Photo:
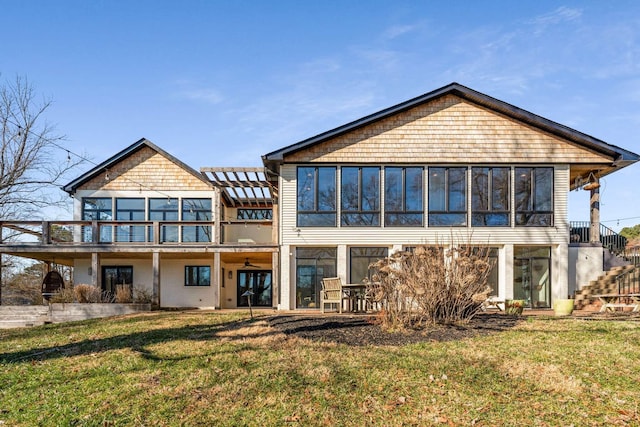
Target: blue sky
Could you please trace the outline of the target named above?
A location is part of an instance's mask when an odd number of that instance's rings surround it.
[[[67,139],[64,146],[99,163],[144,136],[196,169],[205,166],[258,166],[261,155],[440,87],[454,81],[626,149],[640,154],[640,2],[634,1],[376,1],[107,1],[30,1],[0,0],[1,80],[24,76],[55,103],[46,117]],[[602,220],[615,229],[640,223],[639,191],[640,165],[635,165],[602,180]],[[570,195],[570,220],[588,220],[587,191]]]

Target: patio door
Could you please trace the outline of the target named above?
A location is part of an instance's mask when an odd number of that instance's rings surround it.
[[[551,247],[514,247],[514,274],[513,293],[514,299],[524,299],[528,308],[550,308],[551,280],[551,259],[550,255],[551,251]]]
[[[248,297],[251,301],[251,306],[268,307],[272,307],[272,271],[268,270],[239,270],[237,275],[238,279],[237,294],[237,306],[246,308],[249,304]],[[254,292],[250,297],[242,296],[247,291]]]

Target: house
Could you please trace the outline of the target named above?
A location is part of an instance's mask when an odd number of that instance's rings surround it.
[[[1,225],[10,232],[39,236],[35,241],[5,241],[0,246],[3,253],[74,267],[74,284],[84,283],[96,285],[109,295],[116,295],[119,286],[125,286],[129,291],[148,295],[157,307],[243,307],[251,302],[241,295],[250,287],[254,292],[251,303],[256,306],[271,306],[274,286],[278,283],[272,268],[279,253],[272,222],[272,189],[265,177],[263,168],[205,168],[201,171],[194,170],[149,141],[143,138],[63,187],[74,199],[74,221],[17,222],[5,221]]]
[[[262,168],[201,168],[198,172],[143,138],[63,187],[74,199],[74,219],[70,221],[1,221],[4,237],[17,233],[31,238],[0,240],[0,252],[74,267],[74,283],[93,283],[112,295],[121,287],[147,292],[157,306],[234,308],[249,305],[289,310],[318,308],[322,277],[339,277],[346,283],[358,283],[370,275],[368,264],[391,253],[421,245],[460,243],[489,248],[494,265],[489,281],[498,298],[525,299],[530,308],[549,308],[557,298],[566,298],[608,268],[603,261],[602,227],[599,223],[599,179],[639,160],[638,155],[455,83],[264,155]],[[577,227],[569,223],[567,208],[568,191],[585,187],[591,192],[590,223]]]
[[[550,308],[555,299],[564,298],[603,271],[598,202],[600,178],[638,161],[638,155],[536,115],[453,82],[444,87],[265,155],[263,161],[268,171],[279,176],[280,309],[310,308],[317,304],[321,277],[338,276],[348,283],[357,283],[369,275],[368,264],[392,252],[416,246],[451,242],[490,247],[495,264],[490,279],[494,294],[502,298],[525,299],[529,307]],[[570,226],[567,210],[568,191],[584,186],[591,190],[591,219],[589,241],[570,242]]]

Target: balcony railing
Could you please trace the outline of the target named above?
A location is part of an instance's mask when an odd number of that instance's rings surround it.
[[[600,225],[600,241],[604,248],[608,248],[613,254],[620,254],[625,248],[627,243],[627,239],[613,230],[601,224]],[[586,221],[570,221],[570,239],[571,243],[590,243],[590,222]]]
[[[215,237],[215,223],[210,221],[0,221],[0,244],[51,245],[110,244],[171,244],[200,245],[214,242]],[[220,243],[271,243],[271,226],[255,225],[226,224],[222,226],[222,235],[227,235]],[[225,233],[225,228],[233,226],[234,230]]]

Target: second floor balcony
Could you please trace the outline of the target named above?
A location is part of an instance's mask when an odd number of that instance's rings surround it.
[[[16,245],[61,245],[65,246],[82,245],[198,245],[273,245],[272,221],[262,220],[227,221],[221,224],[209,221],[85,221],[0,221],[0,243]]]

